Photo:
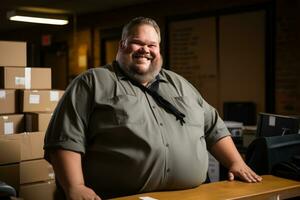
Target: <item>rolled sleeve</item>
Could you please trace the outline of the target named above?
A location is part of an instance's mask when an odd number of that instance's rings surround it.
[[[48,160],[47,154],[49,151],[57,149],[63,149],[77,152],[81,153],[85,153],[86,131],[88,126],[89,116],[91,112],[92,105],[93,91],[90,85],[89,74],[88,72],[82,75],[81,75],[74,80],[67,89],[55,110],[46,132],[44,143],[45,157]]]
[[[216,142],[224,137],[229,136],[231,135],[224,122],[220,117],[216,109],[211,106],[206,102],[204,100],[203,105],[205,111],[204,116],[205,114],[204,120],[205,118],[205,137],[207,145],[207,148],[210,149]]]

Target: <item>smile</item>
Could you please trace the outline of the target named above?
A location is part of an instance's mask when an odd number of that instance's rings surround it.
[[[141,59],[144,58],[148,60],[152,60],[154,58],[152,56],[147,54],[145,55],[138,54],[134,54],[133,57],[133,58],[137,59]]]

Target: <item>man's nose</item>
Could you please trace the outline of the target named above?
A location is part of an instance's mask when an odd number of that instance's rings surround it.
[[[148,46],[146,45],[145,45],[141,46],[142,47],[138,50],[142,53],[149,53],[150,52]]]

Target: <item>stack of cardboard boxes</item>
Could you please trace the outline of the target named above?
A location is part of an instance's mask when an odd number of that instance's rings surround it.
[[[26,42],[16,42],[0,41],[0,153],[0,181],[3,181],[15,188],[22,199],[27,200],[47,199],[52,200],[55,187],[54,178],[54,173],[51,165],[43,159],[44,152],[43,147],[45,131],[46,130],[52,114],[59,100],[64,92],[60,90],[51,90],[51,68],[34,68],[26,67]]]

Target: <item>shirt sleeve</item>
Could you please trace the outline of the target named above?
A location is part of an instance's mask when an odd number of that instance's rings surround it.
[[[89,71],[74,79],[65,92],[63,96],[57,106],[54,112],[45,135],[44,145],[45,155],[45,159],[49,160],[48,155],[48,151],[55,149],[63,149],[77,152],[81,153],[85,153],[85,145],[86,141],[85,134],[88,126],[89,116],[92,110],[92,100],[94,95],[92,85],[92,77]]]
[[[202,107],[203,105],[204,113],[204,128],[207,146],[208,150],[209,149],[219,140],[224,137],[229,136],[231,135],[224,122],[219,115],[216,109],[210,105],[204,100],[203,99]]]

